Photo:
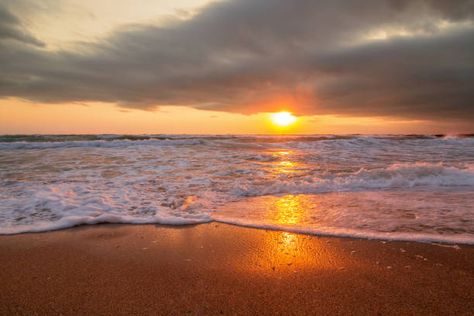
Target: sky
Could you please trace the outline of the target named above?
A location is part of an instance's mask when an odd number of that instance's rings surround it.
[[[156,0],[0,0],[0,134],[58,133],[198,133],[202,134],[279,133],[473,133],[474,127],[474,0],[292,0],[176,0],[172,1]],[[275,127],[269,120],[270,113],[286,110],[298,116],[297,124],[284,129]]]

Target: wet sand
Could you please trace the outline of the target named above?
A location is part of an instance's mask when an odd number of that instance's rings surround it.
[[[319,237],[209,223],[201,225],[175,228],[150,225],[97,225],[47,233],[0,236],[0,315],[88,314],[93,315],[177,315],[186,314],[209,315],[234,315],[238,314],[259,315],[416,315],[468,315],[474,312],[474,246],[462,246],[458,248],[418,243],[391,242]]]

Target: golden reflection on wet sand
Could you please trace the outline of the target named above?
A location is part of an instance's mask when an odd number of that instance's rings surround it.
[[[244,256],[235,262],[240,267],[245,267],[246,270],[251,270],[256,273],[270,273],[277,270],[281,272],[292,274],[302,270],[313,269],[339,269],[340,266],[335,265],[337,253],[330,249],[326,240],[322,240],[315,236],[294,233],[282,231],[274,231],[268,230],[263,236],[258,245],[253,251],[243,255]],[[311,201],[309,196],[301,195],[288,195],[280,197],[263,197],[247,200],[249,211],[252,207],[259,208],[265,207],[267,220],[268,221],[280,226],[284,229],[298,226],[305,217]],[[248,265],[249,260],[256,263],[253,265]]]

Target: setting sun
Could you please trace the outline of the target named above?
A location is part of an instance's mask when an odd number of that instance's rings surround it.
[[[281,127],[285,127],[290,125],[294,123],[295,122],[297,118],[292,114],[289,112],[277,112],[279,113],[274,113],[271,115],[271,119],[274,124]]]

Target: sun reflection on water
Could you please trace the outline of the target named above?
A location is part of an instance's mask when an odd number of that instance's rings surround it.
[[[277,162],[272,163],[271,168],[271,172],[276,175],[286,174],[290,174],[295,173],[298,168],[300,167],[298,162],[296,162],[294,158],[295,152],[287,150],[283,151],[278,151],[272,154],[277,160]]]
[[[278,224],[290,225],[294,224],[298,224],[301,220],[304,210],[302,206],[301,200],[301,196],[287,195],[276,200],[272,209],[273,209],[270,215]]]

